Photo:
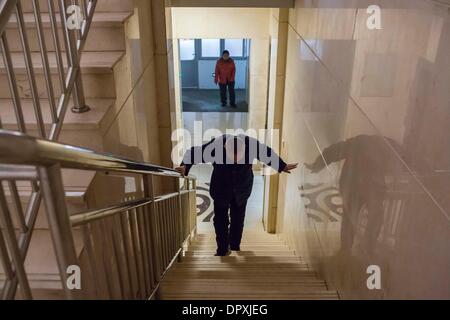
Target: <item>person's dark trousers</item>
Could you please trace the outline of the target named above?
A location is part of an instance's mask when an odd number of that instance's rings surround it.
[[[221,101],[223,105],[226,105],[227,103],[227,89],[230,97],[230,105],[234,106],[236,102],[235,87],[235,82],[229,82],[226,84],[219,84],[220,89]]]
[[[214,225],[216,234],[217,252],[219,255],[223,255],[227,253],[229,249],[234,250],[239,250],[243,232],[246,208],[247,204],[246,200],[239,203],[234,199],[230,200],[220,199],[216,199],[214,202]]]

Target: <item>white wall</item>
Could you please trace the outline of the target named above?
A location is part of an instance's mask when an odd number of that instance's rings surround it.
[[[256,38],[269,38],[269,19],[270,9],[258,8],[244,8],[240,9],[230,8],[172,8],[173,33],[173,37],[178,39],[187,38],[193,39],[208,38],[229,38],[233,39]]]

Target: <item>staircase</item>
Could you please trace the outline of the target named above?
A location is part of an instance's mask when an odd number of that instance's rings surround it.
[[[215,235],[211,233],[198,234],[181,259],[166,275],[160,289],[160,297],[164,300],[286,300],[339,299],[336,291],[329,290],[326,284],[310,266],[293,252],[277,235],[270,235],[260,231],[252,231],[244,234],[240,252],[233,252],[231,256],[225,257],[215,257]]]
[[[114,103],[116,98],[114,73],[116,64],[123,58],[126,48],[124,24],[133,13],[132,0],[109,0],[98,2],[86,43],[84,47],[80,64],[86,103],[90,108],[89,112],[79,114],[67,111],[58,142],[83,147],[100,152],[104,151],[104,136],[108,125],[107,120],[115,117]],[[38,299],[55,299],[61,296],[61,283],[51,240],[44,204],[41,204],[25,263],[25,267],[34,297]],[[10,18],[5,30],[7,36],[26,128],[26,133],[33,136],[39,136],[31,91],[31,87],[28,77],[16,17],[14,13]],[[36,82],[37,92],[40,102],[45,130],[48,134],[53,123],[46,82],[40,51],[38,33],[34,17],[32,1],[21,1]],[[72,170],[64,170],[62,173],[69,214],[86,210],[85,195],[94,178],[95,172]],[[8,83],[6,67],[0,53],[0,114],[2,129],[19,131],[18,122],[14,109],[14,104]],[[42,24],[48,53],[49,67],[55,95],[56,105],[61,92],[55,46],[53,45],[50,18],[48,11],[47,0],[40,2]],[[16,186],[23,212],[27,209],[34,188],[30,183],[18,181]],[[78,256],[83,252],[83,243],[80,229],[73,231]],[[14,208],[14,198],[9,186],[3,182],[6,199],[9,207]],[[0,294],[6,276],[0,263]],[[18,234],[20,225],[16,215],[13,215],[14,225]],[[59,31],[60,42],[64,40],[62,27]],[[67,61],[63,51],[63,64],[67,71]],[[58,12],[56,19],[59,26],[61,17]],[[20,289],[16,297],[20,299]],[[59,11],[55,1],[55,9]]]

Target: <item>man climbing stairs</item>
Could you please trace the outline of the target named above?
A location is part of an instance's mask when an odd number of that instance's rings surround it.
[[[167,300],[269,300],[338,299],[336,291],[329,290],[326,284],[310,266],[293,252],[277,235],[270,235],[260,231],[252,231],[244,234],[240,252],[234,252],[228,257],[215,257],[215,236],[213,232],[198,234],[185,253],[180,262],[176,263],[166,275],[160,288],[160,298]]]

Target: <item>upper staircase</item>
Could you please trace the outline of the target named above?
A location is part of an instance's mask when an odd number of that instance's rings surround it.
[[[212,232],[198,234],[185,253],[180,262],[174,265],[164,278],[160,290],[160,298],[168,300],[286,300],[339,299],[336,291],[330,290],[324,280],[312,269],[308,263],[294,253],[285,242],[281,240],[278,236],[252,230],[244,234],[240,252],[234,252],[228,257],[215,257],[215,236]]]
[[[97,5],[81,55],[80,67],[83,83],[83,93],[90,110],[84,113],[71,112],[72,100],[64,117],[61,131],[56,141],[71,145],[83,147],[99,152],[104,151],[104,136],[109,125],[108,120],[115,117],[114,105],[116,96],[115,67],[125,55],[126,49],[125,23],[133,13],[133,0],[99,0]],[[34,227],[29,250],[25,262],[25,266],[35,298],[53,298],[62,292],[58,268],[52,246],[45,206],[41,204]],[[39,137],[38,122],[36,117],[31,85],[27,72],[23,48],[16,15],[14,10],[5,27],[5,35],[8,41],[9,53],[12,63],[27,135]],[[33,1],[20,1],[40,107],[46,134],[50,132],[55,120],[52,116],[44,66],[41,56],[41,51]],[[87,209],[85,196],[95,176],[95,172],[63,169],[62,173],[65,195],[69,213],[83,212]],[[40,0],[39,4],[44,38],[56,106],[62,92],[57,57],[58,48],[55,48],[49,11],[48,0]],[[0,50],[0,129],[20,131],[12,93],[8,84],[8,71]],[[34,191],[33,185],[23,181],[16,181],[18,199],[24,213],[29,205]],[[68,73],[68,63],[58,3],[53,0],[57,24],[64,71]],[[8,207],[12,209],[17,205],[10,184],[2,182]],[[77,254],[81,254],[83,249],[81,233],[75,228],[74,233]],[[15,213],[12,219],[18,234],[20,234],[20,224]],[[5,275],[0,263],[0,290],[3,286]]]

